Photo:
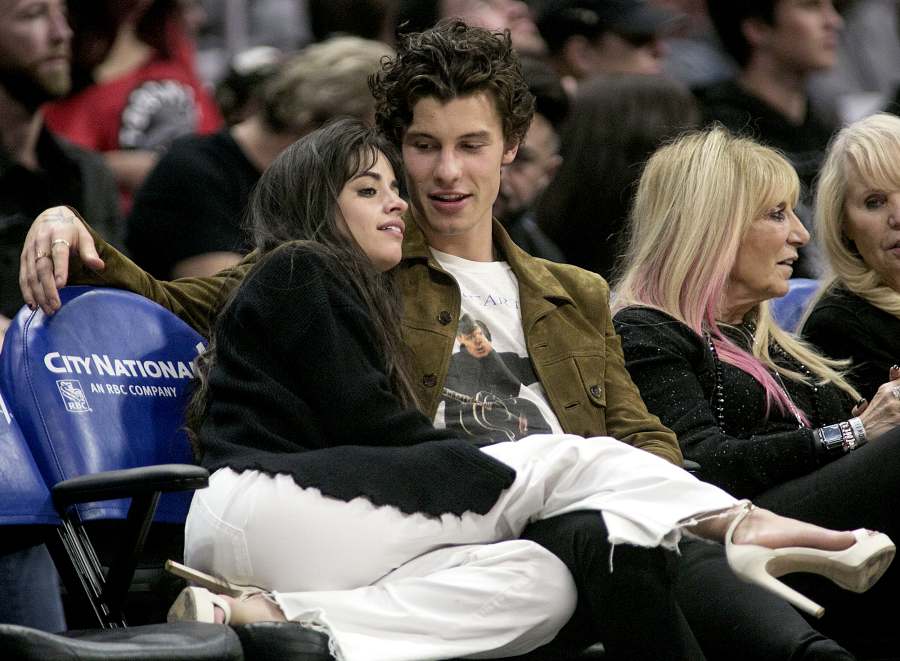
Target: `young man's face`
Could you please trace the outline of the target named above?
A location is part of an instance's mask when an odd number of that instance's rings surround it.
[[[802,73],[811,72],[831,68],[835,63],[837,54],[838,34],[843,26],[843,20],[835,9],[831,0],[780,0],[775,6],[773,25],[764,27],[762,40],[758,47],[767,50],[774,59],[786,67]]]
[[[506,147],[501,121],[491,96],[485,92],[441,102],[434,97],[423,98],[415,104],[411,123],[404,136],[402,150],[413,214],[426,236],[430,245],[439,250],[465,258],[478,259],[491,245],[492,206],[499,192],[501,167],[513,162],[518,146]]]
[[[0,0],[0,84],[15,98],[25,97],[30,101],[38,102],[61,96],[69,91],[71,84],[69,68],[70,64],[72,32],[68,24],[65,0]]]

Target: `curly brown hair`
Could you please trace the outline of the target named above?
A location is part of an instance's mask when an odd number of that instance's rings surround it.
[[[369,77],[369,85],[376,102],[376,124],[395,144],[400,145],[406,130],[412,121],[413,107],[421,98],[434,97],[444,102],[460,97],[485,92],[492,94],[503,128],[504,139],[508,145],[519,144],[527,131],[534,113],[534,99],[523,77],[518,56],[513,48],[508,31],[496,32],[468,25],[456,18],[440,22],[432,28],[421,32],[404,35],[398,45],[396,58],[382,62],[382,70]]]

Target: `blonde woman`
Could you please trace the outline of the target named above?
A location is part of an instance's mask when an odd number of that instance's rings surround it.
[[[748,497],[780,513],[839,528],[851,521],[892,533],[900,532],[895,504],[900,492],[900,401],[890,394],[897,381],[879,391],[864,412],[853,408],[860,396],[841,374],[845,364],[823,357],[806,344],[778,328],[769,314],[768,300],[786,294],[798,251],[810,238],[794,212],[799,187],[796,173],[779,153],[719,128],[685,135],[656,152],[648,162],[637,190],[631,221],[631,240],[616,298],[616,327],[622,338],[626,364],[650,411],[677,434],[685,457],[701,464],[700,476],[739,497]],[[686,549],[683,576],[694,583],[681,590],[682,605],[700,641],[734,625],[731,615],[713,606],[720,595],[724,607],[742,587],[724,573],[713,575],[700,567],[709,551]],[[893,609],[880,607],[878,594],[846,600],[836,593],[827,597],[833,605],[822,627],[850,648],[875,641],[878,635],[890,635],[889,619],[882,628],[875,623]],[[879,594],[897,590],[897,575],[889,571]],[[784,633],[780,618],[769,618],[775,636]],[[764,604],[753,611],[772,615]],[[886,642],[894,651],[898,641]],[[796,640],[796,630],[785,639]]]
[[[839,132],[831,144],[819,181],[816,203],[816,224],[831,273],[803,328],[803,335],[830,357],[851,359],[853,367],[847,377],[865,398],[871,398],[888,377],[890,366],[900,364],[900,117],[888,114],[876,114],[852,124]],[[900,398],[900,389],[893,389],[893,396]]]

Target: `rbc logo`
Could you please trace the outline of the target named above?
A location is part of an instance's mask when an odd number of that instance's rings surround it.
[[[60,380],[56,381],[57,386],[67,411],[73,413],[89,412],[92,410],[89,405],[83,390],[79,381],[74,379],[68,380]]]

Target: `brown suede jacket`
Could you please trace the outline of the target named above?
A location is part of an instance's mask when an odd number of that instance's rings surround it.
[[[496,220],[492,229],[496,249],[510,265],[518,280],[524,333],[533,368],[564,431],[583,436],[611,436],[681,466],[682,457],[675,435],[648,411],[624,365],[621,342],[612,325],[607,284],[600,276],[576,267],[535,258],[518,248]],[[460,312],[459,285],[433,260],[422,233],[410,217],[398,275],[404,300],[403,335],[413,354],[414,376],[424,413],[433,419],[447,373]],[[70,283],[117,287],[139,293],[172,311],[207,338],[217,310],[255,261],[253,252],[236,266],[209,278],[186,278],[166,283],[153,278],[91,231],[106,267],[102,273],[92,273],[74,263]]]

